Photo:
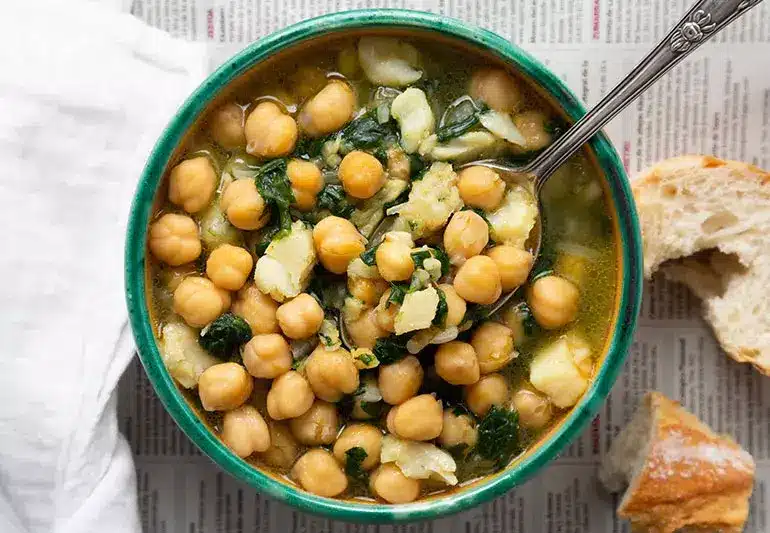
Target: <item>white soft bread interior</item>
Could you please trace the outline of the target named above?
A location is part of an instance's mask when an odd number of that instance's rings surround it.
[[[674,401],[657,392],[650,392],[644,398],[632,420],[615,439],[600,468],[599,478],[610,492],[618,492],[628,486],[618,509],[618,515],[631,521],[634,530],[656,533],[672,533],[679,530],[737,532],[742,531],[747,518],[754,477],[755,465],[752,457],[728,436],[717,434]]]
[[[767,297],[770,286],[770,174],[752,165],[705,156],[689,155],[665,160],[641,172],[633,181],[633,191],[639,213],[643,238],[645,276],[650,277],[658,268],[667,278],[687,284],[703,301],[704,313],[724,351],[737,361],[750,363],[765,374],[770,375],[770,301]]]

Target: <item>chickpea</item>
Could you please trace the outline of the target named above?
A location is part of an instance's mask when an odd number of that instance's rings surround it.
[[[374,156],[362,151],[352,151],[343,158],[338,168],[338,176],[346,193],[355,198],[362,199],[370,198],[381,189],[386,179],[382,164]]]
[[[424,394],[412,398],[390,410],[387,421],[389,431],[404,439],[423,441],[434,439],[440,435],[443,427],[443,411],[441,402],[429,394]]]
[[[249,115],[245,123],[246,151],[250,154],[265,158],[275,158],[285,156],[294,150],[298,134],[297,124],[291,116],[284,114],[282,110],[275,102],[263,101],[257,105]]]
[[[516,126],[524,137],[526,141],[524,148],[528,151],[533,151],[542,149],[552,143],[552,135],[546,131],[545,127],[547,120],[544,114],[538,111],[527,111],[518,114],[513,117],[513,121]]]
[[[256,452],[265,452],[271,445],[269,429],[264,419],[254,406],[248,405],[243,405],[233,410],[227,411],[224,415],[222,425],[222,440],[235,454],[242,458],[247,457]]]
[[[240,147],[244,147],[246,143],[246,139],[244,131],[244,109],[236,103],[232,102],[222,106],[213,112],[209,119],[208,126],[209,132],[214,141],[225,149],[232,150]]]
[[[553,415],[552,407],[548,398],[526,387],[515,392],[512,399],[512,404],[519,416],[520,423],[525,427],[533,429],[539,429],[544,427],[551,419]]]
[[[295,198],[295,206],[301,211],[311,211],[315,206],[317,194],[322,190],[324,183],[320,169],[314,164],[310,162],[297,159],[292,159],[287,166],[287,175],[290,181]]]
[[[458,188],[461,198],[466,205],[482,209],[486,211],[491,211],[499,206],[503,198],[506,186],[504,182],[495,171],[490,168],[482,166],[473,166],[463,169],[459,174]]]
[[[395,240],[391,241],[385,240],[377,249],[375,255],[376,265],[381,276],[388,281],[402,281],[410,279],[414,271],[414,263],[411,256],[411,247],[404,242]]]
[[[169,199],[172,203],[181,207],[189,213],[196,213],[208,205],[213,197],[217,184],[217,175],[211,163],[207,157],[201,156],[181,162],[172,169],[169,178]]]
[[[346,452],[350,449],[356,447],[363,448],[367,455],[361,464],[362,468],[366,470],[371,470],[379,463],[382,438],[382,432],[376,427],[370,424],[362,423],[354,423],[347,426],[342,432],[335,443],[333,449],[334,456],[344,465],[346,461]]]
[[[514,112],[520,107],[522,99],[518,85],[515,79],[502,69],[483,69],[474,73],[471,79],[469,93],[475,99],[479,99],[483,101],[493,109],[502,112]]]
[[[217,288],[210,280],[196,276],[189,276],[180,282],[173,295],[173,309],[178,314],[192,327],[201,328],[210,323],[225,311],[230,306],[230,298],[227,292]]]
[[[291,370],[293,359],[289,344],[280,334],[270,333],[256,335],[244,346],[242,354],[243,364],[251,375],[257,378],[273,379]]]
[[[386,291],[389,285],[385,280],[365,278],[356,276],[349,275],[347,279],[347,284],[348,292],[354,297],[368,305],[374,305]]]
[[[467,451],[475,446],[478,438],[478,431],[472,418],[466,414],[457,415],[450,409],[446,409],[443,414],[443,427],[438,439],[440,445],[445,448],[451,448],[464,445]]]
[[[443,237],[444,246],[452,264],[462,265],[468,258],[479,255],[489,241],[489,228],[485,220],[475,212],[467,210],[455,213],[447,224]]]
[[[251,284],[241,289],[238,293],[236,300],[233,304],[232,309],[233,313],[247,321],[251,327],[253,335],[276,333],[280,332],[276,314],[279,305],[269,296],[263,293],[257,288]]]
[[[447,312],[445,327],[457,326],[462,322],[466,312],[467,307],[466,303],[457,293],[453,286],[449,284],[441,284],[438,286],[444,293],[448,309]]]
[[[537,279],[532,285],[527,295],[528,304],[537,323],[545,329],[556,329],[566,325],[575,320],[579,305],[579,292],[576,286],[567,280],[556,275],[549,275]]]
[[[505,378],[500,374],[495,373],[482,376],[479,381],[472,385],[466,386],[464,391],[466,403],[470,410],[475,414],[480,417],[485,415],[493,405],[502,406],[508,401],[509,392],[508,385]]]
[[[279,306],[276,315],[281,329],[286,336],[292,339],[305,339],[317,333],[324,318],[324,311],[315,298],[306,293],[302,293]]]
[[[198,228],[194,220],[188,216],[168,213],[162,216],[150,226],[148,244],[150,251],[161,261],[172,266],[178,266],[193,261],[199,257],[202,248],[198,232]]]
[[[341,466],[329,452],[321,448],[315,448],[308,451],[298,459],[291,471],[292,476],[307,491],[323,497],[333,497],[345,491],[348,483],[347,478]]]
[[[294,463],[299,451],[299,447],[292,435],[289,429],[285,424],[272,421],[269,425],[270,443],[270,447],[265,451],[259,454],[259,458],[266,464],[275,468],[285,469],[289,469]]]
[[[244,248],[227,244],[223,244],[218,247],[210,254],[206,264],[206,274],[219,288],[232,291],[236,291],[242,288],[246,281],[250,273],[253,266],[253,259],[250,253]]]
[[[337,435],[339,424],[337,409],[335,405],[321,400],[316,400],[308,411],[302,415],[289,421],[289,426],[294,437],[302,444],[310,446],[328,445],[334,442]]]
[[[378,387],[384,401],[389,404],[394,405],[398,405],[403,403],[414,396],[417,392],[422,384],[424,373],[423,369],[417,357],[409,355],[394,363],[387,365],[381,365],[378,376]]]
[[[469,385],[478,381],[480,376],[479,362],[474,347],[467,343],[459,341],[453,341],[440,345],[435,356],[435,368],[436,372],[443,380],[452,385]]]
[[[301,416],[311,408],[314,400],[313,392],[307,380],[298,372],[290,370],[276,378],[273,382],[267,396],[267,408],[269,416],[274,420],[279,420]]]
[[[378,326],[386,331],[391,333],[395,331],[395,319],[401,306],[399,304],[393,303],[387,304],[391,294],[391,289],[387,289],[382,295],[375,310],[377,314],[376,318]]]
[[[459,268],[453,281],[453,286],[459,296],[467,301],[484,305],[493,303],[500,297],[502,290],[499,270],[495,262],[490,257],[478,255],[470,258]]]
[[[337,274],[345,273],[350,262],[361,254],[364,250],[365,239],[350,221],[336,216],[330,216],[321,220],[313,229],[313,236],[315,248],[322,266],[331,272]]]
[[[347,83],[337,80],[332,80],[326,86],[305,104],[299,115],[298,120],[301,128],[311,137],[319,137],[338,130],[352,118],[356,103],[356,96],[352,89]]]
[[[346,350],[342,349],[331,351],[320,345],[311,353],[305,367],[305,373],[314,393],[317,397],[330,402],[337,402],[346,394],[350,394],[356,390],[359,384],[359,375],[352,358]]]
[[[240,364],[232,362],[227,362],[214,365],[206,369],[200,376],[198,384],[199,397],[203,408],[207,411],[226,411],[235,409],[243,404],[249,397],[253,389],[253,379]]]
[[[400,148],[392,148],[387,151],[387,170],[388,174],[391,178],[406,181],[410,179],[411,173],[411,163],[409,158],[405,152]]]
[[[487,254],[496,264],[500,274],[502,290],[506,292],[510,291],[524,284],[528,277],[534,261],[533,255],[527,251],[512,246],[504,245],[500,245],[489,250]]]
[[[266,209],[266,205],[264,200],[257,190],[255,181],[250,178],[242,178],[234,181],[225,188],[220,200],[220,206],[230,223],[237,228],[244,230],[257,230],[266,225],[270,217],[270,211]]]
[[[496,322],[488,321],[476,328],[471,337],[471,343],[477,355],[481,374],[487,374],[498,371],[504,367],[514,358],[518,355],[514,348],[513,331],[505,325]]]
[[[400,504],[412,502],[418,498],[421,488],[420,481],[406,476],[395,463],[387,463],[382,465],[370,476],[369,485],[370,489],[375,495],[389,503],[394,504]]]
[[[380,327],[378,320],[378,314],[376,309],[367,309],[360,317],[355,320],[346,321],[346,327],[352,341],[356,347],[363,348],[373,348],[378,338],[387,336],[388,332]]]

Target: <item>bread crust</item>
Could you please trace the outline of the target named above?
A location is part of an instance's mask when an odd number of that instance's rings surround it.
[[[652,415],[650,443],[643,465],[630,486],[618,510],[618,515],[630,520],[635,528],[654,533],[672,533],[684,527],[729,532],[741,532],[748,517],[749,499],[753,488],[755,465],[752,457],[728,436],[717,434],[674,401],[657,392],[649,392],[644,399]]]
[[[633,180],[632,187],[639,214],[643,239],[645,276],[649,278],[660,268],[667,278],[687,284],[704,302],[704,313],[724,351],[735,361],[753,364],[760,372],[770,376],[770,328],[767,321],[748,317],[739,318],[741,327],[736,329],[729,308],[745,309],[758,308],[764,313],[765,290],[757,290],[770,275],[770,189],[770,173],[750,164],[703,155],[685,155],[664,160],[640,172]],[[719,226],[721,216],[728,220],[726,227]]]

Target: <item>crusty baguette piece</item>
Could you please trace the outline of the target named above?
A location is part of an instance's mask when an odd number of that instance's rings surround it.
[[[689,155],[665,160],[641,172],[633,181],[633,190],[640,217],[643,239],[645,276],[649,277],[659,268],[667,278],[687,284],[703,301],[705,315],[724,351],[737,361],[751,363],[764,374],[770,375],[770,300],[767,296],[770,288],[770,174],[754,166],[707,156]]]
[[[653,533],[670,533],[681,529],[732,532],[741,532],[748,517],[749,501],[753,486],[755,467],[752,457],[728,436],[717,434],[674,401],[657,392],[648,392],[630,423],[616,437],[600,468],[599,478],[609,491],[618,492],[627,484],[628,488],[617,511],[619,516],[630,520],[635,530]]]

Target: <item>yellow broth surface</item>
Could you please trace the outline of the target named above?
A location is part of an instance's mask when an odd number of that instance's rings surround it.
[[[481,53],[419,34],[379,34],[322,40],[282,53],[253,69],[225,91],[187,135],[158,192],[149,234],[147,270],[153,323],[165,364],[198,414],[232,451],[258,467],[318,495],[397,504],[444,492],[503,469],[563,418],[588,388],[606,344],[615,305],[617,261],[613,225],[600,175],[586,154],[576,155],[547,182],[539,207],[530,183],[504,180],[489,169],[458,169],[465,162],[492,157],[524,164],[552,142],[567,126],[557,110],[525,79]],[[532,231],[540,207],[543,231],[540,257],[532,257]],[[489,316],[494,300],[513,290],[515,294],[504,308]]]

